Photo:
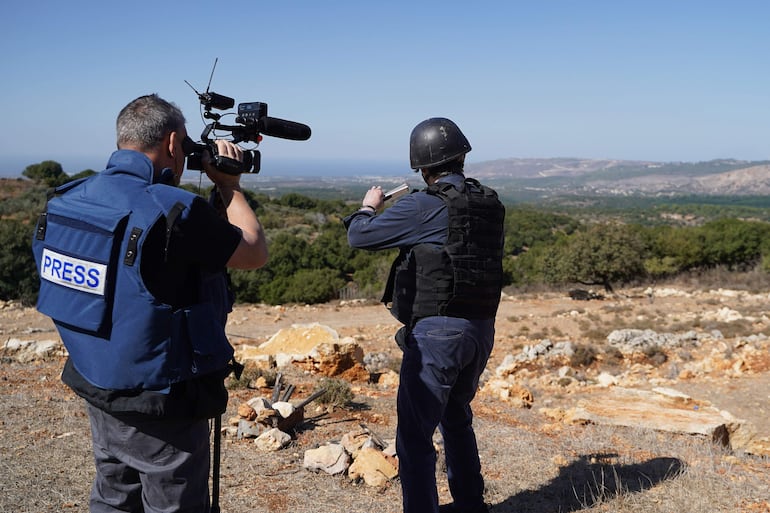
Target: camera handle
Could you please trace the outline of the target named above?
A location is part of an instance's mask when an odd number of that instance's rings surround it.
[[[217,155],[214,159],[216,169],[224,173],[232,175],[239,175],[244,172],[244,168],[246,168],[245,163],[228,157]]]
[[[256,150],[243,150],[243,154],[242,161],[219,155],[216,146],[213,141],[209,136],[212,131],[219,128],[229,130],[234,135],[233,142],[236,143],[249,140],[238,131],[238,127],[229,126],[220,124],[217,120],[206,126],[201,135],[201,139],[205,144],[208,150],[212,155],[216,169],[221,172],[232,175],[239,175],[243,173],[254,172],[259,172],[261,161],[261,154]]]

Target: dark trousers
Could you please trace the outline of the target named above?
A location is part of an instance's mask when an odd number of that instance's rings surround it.
[[[436,486],[436,454],[433,444],[433,435],[437,426],[443,436],[449,488],[455,504],[459,510],[474,510],[482,505],[484,487],[475,435],[472,425],[473,414],[470,405],[478,387],[479,376],[483,372],[493,346],[494,334],[494,320],[476,321],[447,317],[429,317],[419,321],[406,339],[401,369],[397,403],[398,420],[396,444],[405,513],[438,513],[438,496]]]
[[[208,480],[210,461],[208,420],[169,420],[147,417],[116,417],[90,405],[88,409],[91,425],[96,472],[90,499],[90,512],[95,513],[132,512],[137,513],[201,513],[210,511]]]

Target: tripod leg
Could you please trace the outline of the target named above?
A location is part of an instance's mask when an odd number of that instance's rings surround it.
[[[219,486],[221,442],[221,416],[216,416],[214,419],[214,434],[213,453],[212,476],[212,494],[211,513],[220,513],[219,500],[220,487]]]

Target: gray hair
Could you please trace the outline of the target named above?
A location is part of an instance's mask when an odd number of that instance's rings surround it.
[[[180,131],[184,126],[186,121],[180,109],[175,104],[165,101],[156,94],[152,94],[139,97],[128,104],[120,112],[116,120],[117,138],[117,145],[119,149],[128,146],[136,147],[142,151],[146,151],[156,147],[162,142],[164,137],[171,131]]]

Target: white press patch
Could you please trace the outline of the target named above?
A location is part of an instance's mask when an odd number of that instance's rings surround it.
[[[42,278],[51,282],[74,289],[103,296],[105,287],[107,265],[93,262],[61,254],[46,248],[43,252],[40,268]]]

